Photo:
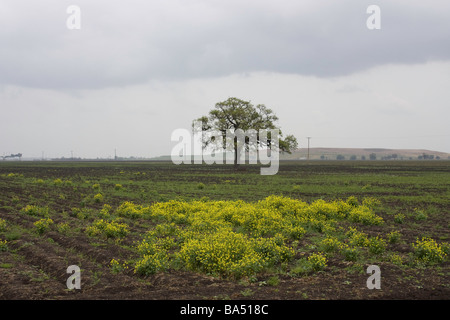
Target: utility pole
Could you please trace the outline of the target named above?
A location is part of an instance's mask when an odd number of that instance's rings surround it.
[[[307,137],[308,141],[308,149],[307,160],[311,159],[310,158],[310,141],[311,137]]]

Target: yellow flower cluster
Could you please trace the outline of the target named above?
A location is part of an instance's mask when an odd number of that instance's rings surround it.
[[[145,254],[142,259],[138,261],[135,265],[135,273],[143,274],[144,275],[148,275],[167,270],[169,267],[169,257],[166,251],[159,251],[152,254]]]
[[[41,184],[41,185],[45,183],[46,182],[42,179],[36,179],[35,178],[34,183]]]
[[[147,213],[153,218],[178,223],[185,223],[201,228],[213,228],[214,220],[228,223],[234,227],[240,227],[246,232],[250,233],[254,236],[269,236],[281,232],[287,236],[292,236],[300,238],[306,229],[322,232],[333,230],[336,220],[349,218],[352,222],[359,222],[367,224],[382,224],[382,218],[374,214],[370,207],[363,205],[356,207],[344,201],[327,202],[323,200],[318,200],[310,204],[299,200],[273,195],[255,203],[247,203],[241,200],[233,201],[201,201],[183,202],[174,200],[166,202],[154,204]]]
[[[98,203],[103,201],[103,195],[100,193],[96,193],[98,194],[94,195],[93,200],[94,198],[94,201]]]
[[[360,206],[351,210],[349,214],[349,220],[353,222],[364,223],[362,224],[369,225],[379,225],[383,223],[383,219],[375,214],[373,212],[369,207],[364,206]]]
[[[115,221],[108,222],[107,220],[100,219],[93,222],[92,225],[86,228],[86,233],[90,236],[100,236],[102,235],[107,237],[105,238],[121,238],[126,236],[129,232],[128,225],[123,223],[119,223]]]
[[[369,246],[370,242],[368,237],[366,233],[358,231],[355,227],[350,227],[348,232],[346,234],[349,240],[350,245],[354,246],[365,247]]]
[[[391,256],[390,254],[390,262],[391,262],[396,265],[401,266],[403,263],[403,259],[400,255],[396,254],[392,254]]]
[[[184,261],[188,269],[197,270],[212,274],[241,276],[260,271],[266,261],[262,256],[258,254],[252,244],[244,234],[236,233],[225,228],[223,231],[209,234],[202,238],[188,240],[182,247],[179,253],[181,260]]]
[[[342,249],[347,247],[347,245],[338,240],[336,237],[328,236],[327,237],[323,239],[320,243],[320,247],[323,251],[327,252],[331,252]]]
[[[417,260],[426,263],[441,262],[445,260],[447,256],[447,254],[444,250],[443,246],[432,239],[424,236],[421,240],[417,239],[416,242],[412,244],[414,250],[414,254]]]
[[[8,244],[7,240],[0,240],[0,252],[3,251],[7,251],[8,249]]]
[[[121,264],[118,260],[114,259],[113,258],[110,262],[110,264],[111,268],[114,273],[118,273],[128,269],[128,265],[127,262],[125,262]]]
[[[7,224],[6,220],[0,218],[0,231],[6,231],[7,229]]]
[[[375,255],[379,255],[385,252],[386,248],[386,240],[378,236],[374,237],[370,237],[369,240],[368,246],[369,252]]]
[[[9,177],[23,177],[23,174],[15,173],[10,173],[6,176]],[[1,175],[4,176],[6,175]]]
[[[320,253],[315,253],[311,254],[308,258],[308,261],[311,265],[312,270],[318,271],[324,269],[327,265],[327,259],[325,255],[323,253],[319,252]]]
[[[23,208],[20,210],[24,213],[28,215],[35,216],[47,217],[49,215],[48,208],[49,207],[42,207],[34,205],[28,205]]]
[[[112,207],[108,204],[104,204],[102,208],[98,213],[98,216],[101,218],[106,219],[110,218],[110,214],[112,210]]]
[[[127,201],[123,203],[116,209],[116,214],[123,217],[127,217],[135,219],[136,218],[140,218],[144,217],[144,215],[148,213],[149,208],[139,205],[137,205],[132,202]]]
[[[76,217],[81,220],[89,218],[92,215],[93,211],[92,209],[88,208],[72,208],[72,212],[71,215]]]
[[[49,227],[54,223],[52,219],[48,218],[43,218],[45,219],[41,219],[35,222],[34,223],[38,233],[41,234],[48,230]]]
[[[137,272],[146,274],[158,271],[167,266],[167,261],[171,259],[182,263],[186,268],[220,276],[238,277],[251,275],[282,262],[290,261],[295,256],[295,250],[289,245],[294,241],[301,239],[307,232],[326,232],[335,230],[337,221],[346,219],[354,222],[379,224],[383,220],[373,213],[371,207],[358,204],[356,200],[327,202],[319,199],[310,204],[299,200],[274,195],[250,204],[241,200],[231,201],[223,201],[197,200],[188,202],[172,200],[167,202],[156,203],[149,207],[145,207],[128,202],[122,204],[116,211],[120,215],[130,217],[146,217],[159,223],[137,246],[137,250],[143,258],[136,265]],[[345,245],[335,239],[330,238],[323,241],[325,247],[342,249]],[[327,265],[320,258],[317,265]],[[150,259],[157,259],[151,263]]]
[[[54,180],[53,179],[53,184],[56,186],[60,186],[65,185],[69,186],[72,185],[72,181],[70,180],[63,180],[59,178],[58,178]]]
[[[69,224],[67,223],[59,223],[57,226],[57,228],[58,232],[62,233],[66,233],[70,228]]]

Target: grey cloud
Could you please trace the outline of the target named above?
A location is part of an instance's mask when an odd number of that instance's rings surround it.
[[[405,64],[422,63],[431,60],[448,60],[450,56],[450,22],[447,15],[450,7],[446,0],[430,0],[425,5],[418,1],[376,1],[382,11],[382,29],[371,31],[366,28],[367,8],[373,1],[222,1],[88,1],[84,0],[76,1],[82,11],[82,30],[69,30],[64,26],[68,16],[64,10],[72,3],[61,1],[49,1],[29,2],[8,0],[3,2],[0,17],[0,84],[59,89],[91,89],[138,84],[154,79],[162,80],[225,76],[230,74],[263,71],[330,77],[350,74],[379,65],[395,63]]]

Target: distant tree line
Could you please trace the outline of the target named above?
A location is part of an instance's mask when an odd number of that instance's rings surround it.
[[[440,156],[429,155],[425,153],[422,153],[424,154],[418,156],[418,159],[421,160],[435,160],[433,159],[439,160],[440,158]]]
[[[394,153],[393,154],[382,156],[379,158],[382,160],[395,160],[399,159],[402,160],[406,159],[409,160],[413,160],[413,157],[407,157],[399,156],[398,154]],[[439,156],[432,155],[424,153],[423,154],[418,156],[417,159],[420,160],[439,160],[442,158]],[[368,155],[368,159],[371,160],[377,160],[377,157],[376,153],[372,153]],[[345,160],[347,159],[345,155],[339,154],[337,155],[336,156],[336,160]],[[350,155],[352,156],[347,156],[349,160],[356,160],[358,159],[357,155]],[[325,160],[329,158],[324,155],[321,155],[320,158],[321,160]],[[365,160],[367,159],[365,155],[360,156],[360,160]]]

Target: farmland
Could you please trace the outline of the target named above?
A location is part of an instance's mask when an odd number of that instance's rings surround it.
[[[0,299],[284,299],[446,299],[450,297],[449,239],[450,217],[450,161],[283,161],[277,175],[261,176],[258,165],[244,166],[238,171],[227,165],[175,165],[168,162],[17,162],[0,162]],[[81,289],[68,290],[66,269],[73,264],[81,268]],[[378,265],[381,271],[381,289],[368,289],[366,283],[369,265]]]

